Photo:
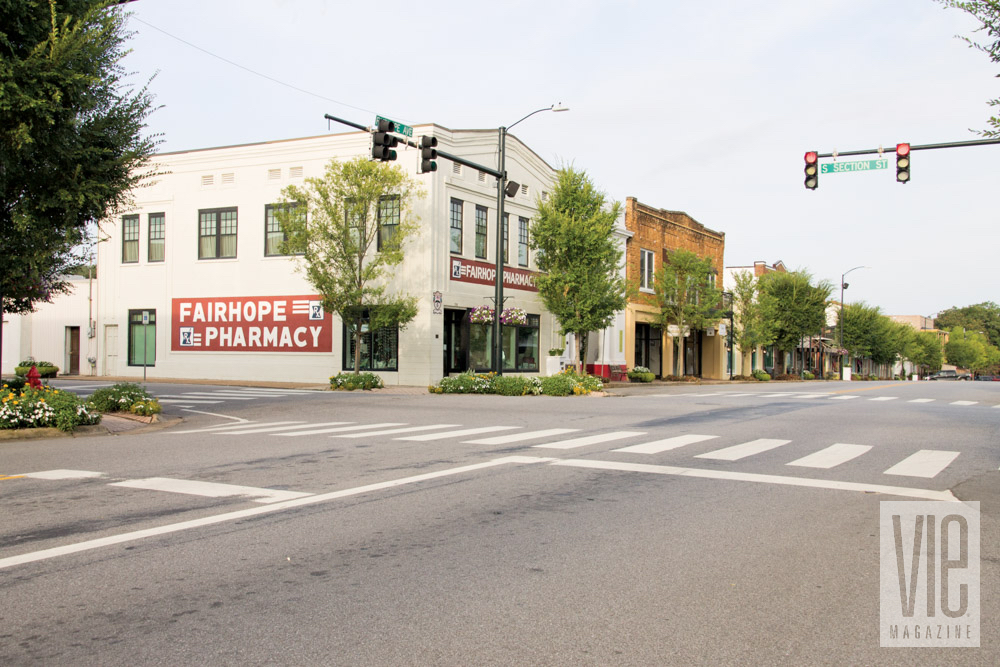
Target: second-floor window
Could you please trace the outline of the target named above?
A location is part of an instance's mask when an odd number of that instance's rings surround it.
[[[199,210],[199,259],[230,258],[235,258],[237,253],[237,207],[219,209]]]
[[[519,217],[518,246],[518,262],[519,266],[528,266],[529,260],[529,248],[528,244],[529,240],[529,219],[524,217]]]
[[[276,212],[280,214],[283,211],[289,211],[293,210],[301,204],[295,203],[283,203],[281,204],[270,204],[265,206],[265,243],[264,252],[265,256],[281,256],[287,254],[281,251],[281,244],[289,239],[283,228]]]
[[[503,263],[506,264],[509,262],[508,252],[509,244],[509,214],[505,213],[503,220],[502,236],[503,244]]]
[[[139,214],[127,215],[122,217],[122,263],[137,263],[139,258]]]
[[[485,259],[487,251],[487,226],[488,214],[486,206],[476,205],[476,240],[475,253],[477,258]]]
[[[148,262],[163,262],[165,258],[165,213],[151,213],[148,217]]]
[[[450,253],[462,254],[462,211],[463,201],[456,199],[450,199]]]
[[[400,197],[397,195],[381,196],[378,204],[377,215],[379,228],[378,243],[378,249],[381,250],[384,243],[388,242],[395,234],[399,228],[400,220]]]
[[[641,290],[652,291],[654,287],[653,279],[654,275],[654,268],[655,252],[640,248],[640,267],[639,286]]]

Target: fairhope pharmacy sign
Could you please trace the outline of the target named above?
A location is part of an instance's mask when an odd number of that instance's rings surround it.
[[[318,296],[301,296],[172,298],[172,351],[185,351],[322,352],[332,352],[332,316],[324,313]]]
[[[459,258],[452,258],[450,279],[454,281],[488,285],[495,285],[496,273],[496,267],[488,263]],[[539,291],[535,284],[536,273],[527,270],[510,267],[505,267],[503,272],[504,288],[509,288],[535,292]]]

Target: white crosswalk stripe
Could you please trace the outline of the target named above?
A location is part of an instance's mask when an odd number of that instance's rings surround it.
[[[920,450],[883,472],[884,474],[928,478],[933,478],[948,466],[959,456],[960,452],[940,450]]]
[[[848,400],[860,398],[856,395],[838,395],[836,396],[831,396],[830,399],[833,400]]]
[[[210,405],[222,403],[222,400],[192,399],[171,399],[157,398],[157,401],[161,404],[177,405],[183,407],[195,405]]]
[[[299,422],[290,422],[286,425],[272,426],[264,426],[254,425],[243,427],[235,427],[228,429],[219,432],[225,435],[239,435],[261,433],[276,433],[280,431],[286,431],[318,427],[339,425],[352,424],[353,422],[338,421],[334,422],[319,423]]]
[[[280,490],[200,481],[165,478],[149,478],[138,480],[130,480],[108,484],[111,486],[168,492],[209,497],[245,497],[261,503],[271,503],[314,495],[309,493]]]
[[[791,440],[775,439],[758,439],[749,442],[702,454],[696,456],[696,458],[701,458],[719,460],[734,461],[782,446],[788,444]]]
[[[625,431],[617,431],[613,432],[593,435],[550,443],[535,445],[533,447],[556,449],[569,449],[618,440],[645,435],[645,432]]]
[[[463,429],[455,431],[449,431],[441,433],[424,434],[420,435],[397,438],[397,440],[425,442],[437,440],[448,439],[498,431],[515,429],[520,427],[514,426],[489,426],[487,427],[482,427]]]
[[[950,405],[964,406],[968,406],[977,404],[977,401],[960,400],[956,401],[950,403]]]
[[[566,428],[553,428],[543,430],[497,436],[475,440],[464,441],[464,444],[498,445],[505,444],[509,444],[559,435],[561,435],[578,431],[578,429]]]
[[[344,434],[332,436],[339,438],[359,438],[397,434],[456,427],[461,425],[453,424],[431,424],[433,425],[413,426],[387,429],[357,433]]]
[[[238,422],[232,422],[225,424],[195,429],[190,429],[178,431],[171,431],[172,434],[186,434],[204,432],[217,432],[229,429],[238,428],[243,428],[252,425],[260,427],[269,426],[276,426],[299,423],[294,421],[284,421],[257,423],[246,421],[240,421]]]
[[[825,469],[829,469],[858,457],[871,450],[872,446],[840,443],[835,443],[829,447],[788,463],[785,465]]]
[[[382,423],[341,426],[335,426],[304,430],[292,432],[279,433],[273,434],[278,437],[295,437],[311,435],[320,435],[381,428],[406,425],[402,423],[386,422]],[[350,422],[335,422],[341,424],[353,424]]]
[[[655,454],[715,438],[719,436],[708,435],[689,434],[626,447],[613,450],[619,452],[645,454]]]
[[[907,402],[914,403],[927,403],[932,402],[936,399],[928,398],[920,398],[916,399],[913,399]]]
[[[885,396],[871,398],[867,399],[871,401],[882,402],[895,400],[899,397]]]

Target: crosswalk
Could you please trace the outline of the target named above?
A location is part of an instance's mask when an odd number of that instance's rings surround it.
[[[246,388],[236,388],[200,391],[192,391],[174,394],[168,393],[156,394],[155,397],[161,405],[168,405],[181,408],[190,408],[213,405],[234,401],[251,401],[266,398],[281,398],[295,396],[321,395],[316,391],[289,389],[254,388]]]
[[[452,423],[410,424],[399,422],[360,423],[348,421],[316,423],[301,421],[239,422],[171,432],[176,435],[202,433],[217,436],[270,435],[279,438],[314,436],[348,439],[377,438],[404,443],[427,443],[440,442],[491,447],[520,446],[553,452],[585,449],[592,446],[609,445],[611,452],[622,455],[651,456],[684,450],[678,454],[694,459],[724,463],[748,461],[768,453],[795,452],[783,466],[821,470],[832,470],[878,450],[873,445],[837,442],[826,446],[796,443],[784,438],[757,438],[742,442],[732,442],[733,438],[712,434],[686,433],[666,437],[639,430],[612,430],[584,433],[579,429],[560,427],[533,429],[512,425],[466,426]],[[886,475],[931,479],[937,476],[955,462],[962,452],[951,450],[920,449],[881,472]],[[696,447],[708,451],[694,451]]]
[[[638,394],[629,398],[669,398],[692,397],[745,398],[750,397],[775,399],[779,398],[800,400],[807,399],[846,401],[859,400],[873,402],[880,402],[899,401],[912,404],[926,404],[935,403],[946,405],[964,407],[973,406],[990,407],[1000,409],[1000,403],[993,404],[986,402],[967,400],[944,400],[926,397],[905,399],[898,396],[882,396],[868,397],[857,394],[826,392],[792,392],[788,391],[776,392],[749,392],[716,391],[712,392],[697,392],[642,394]]]

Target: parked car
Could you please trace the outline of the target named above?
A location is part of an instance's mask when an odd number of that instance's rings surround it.
[[[955,370],[940,370],[926,377],[925,380],[971,380],[971,376],[967,373],[959,373]]]
[[[980,381],[1000,381],[1000,375],[980,375],[975,378],[975,380]]]

